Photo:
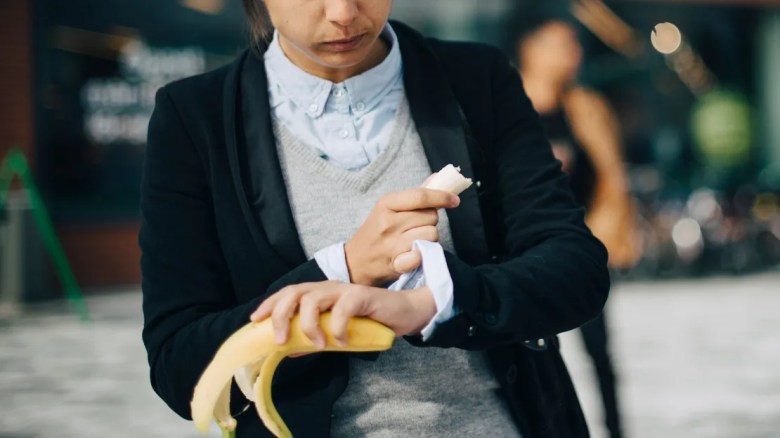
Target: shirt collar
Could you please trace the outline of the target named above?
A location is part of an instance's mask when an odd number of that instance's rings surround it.
[[[264,55],[264,61],[267,71],[270,94],[273,102],[280,97],[288,98],[314,118],[321,116],[325,108],[334,83],[305,72],[288,59],[280,47],[278,32],[274,32],[273,40]],[[380,64],[356,76],[347,79],[343,83],[350,99],[352,112],[359,116],[373,109],[393,88],[402,78],[402,61],[397,36],[388,22],[380,35],[391,46],[388,54]]]

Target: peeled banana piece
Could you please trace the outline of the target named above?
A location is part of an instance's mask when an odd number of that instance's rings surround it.
[[[283,346],[275,343],[273,327],[270,318],[258,323],[250,323],[240,329],[227,339],[218,350],[196,385],[191,403],[191,411],[194,424],[200,432],[207,434],[212,417],[223,431],[223,437],[232,437],[238,422],[230,413],[230,392],[232,380],[235,376],[237,384],[247,398],[254,401],[257,412],[266,427],[278,437],[292,437],[290,432],[274,406],[271,395],[272,377],[279,363],[289,355],[317,352],[363,352],[388,350],[392,345],[395,335],[392,330],[377,322],[367,318],[352,318],[348,325],[347,333],[348,345],[342,348],[337,345],[330,331],[330,311],[320,315],[320,325],[326,337],[326,347],[322,350],[317,349],[312,342],[300,329],[298,314],[290,321],[290,334],[288,340]]]
[[[450,163],[438,172],[425,184],[425,188],[446,191],[458,195],[472,185],[472,180],[468,178],[463,177],[460,172],[460,168],[456,167],[451,164]]]

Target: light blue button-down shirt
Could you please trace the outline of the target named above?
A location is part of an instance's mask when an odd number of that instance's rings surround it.
[[[307,73],[291,62],[283,52],[278,40],[278,33],[274,33],[274,38],[264,56],[269,86],[270,103],[273,115],[303,142],[317,150],[321,157],[344,169],[358,170],[369,164],[385,149],[392,130],[396,110],[404,96],[401,56],[395,34],[388,24],[381,35],[391,47],[388,55],[380,64],[361,74],[350,78],[341,83],[334,83]]]
[[[341,83],[335,83],[310,74],[297,67],[284,53],[279,43],[277,31],[264,56],[272,116],[295,134],[301,142],[315,149],[322,158],[344,169],[356,171],[371,163],[387,146],[393,127],[396,111],[404,97],[402,61],[396,34],[388,23],[380,36],[390,45],[389,53],[380,64],[361,74],[350,78]],[[436,303],[437,313],[431,321],[422,331],[423,339],[427,339],[438,324],[453,316],[453,286],[441,246],[437,243],[414,243],[423,256],[423,266],[415,272],[406,274],[389,288],[393,290],[417,288],[425,284],[429,287]],[[319,250],[313,257],[328,279],[350,282],[343,241]]]

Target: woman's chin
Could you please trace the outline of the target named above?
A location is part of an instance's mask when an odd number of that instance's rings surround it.
[[[349,52],[329,52],[318,54],[316,60],[321,66],[334,69],[348,69],[359,65],[366,60],[368,54],[362,53],[358,53],[358,51],[351,51]]]
[[[337,56],[318,57],[314,60],[319,66],[319,70],[325,74],[325,78],[334,82],[340,82],[348,78],[361,73],[364,69],[360,67],[365,59],[365,57],[349,57],[341,55]]]

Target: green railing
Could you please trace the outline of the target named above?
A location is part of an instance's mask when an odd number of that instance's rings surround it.
[[[27,191],[33,217],[46,249],[50,256],[68,300],[81,319],[85,321],[89,319],[89,313],[78,284],[56,233],[42,198],[33,178],[27,161],[23,152],[18,149],[12,148],[0,164],[0,210],[4,208],[7,200],[11,185],[15,177],[19,179],[23,188]]]

